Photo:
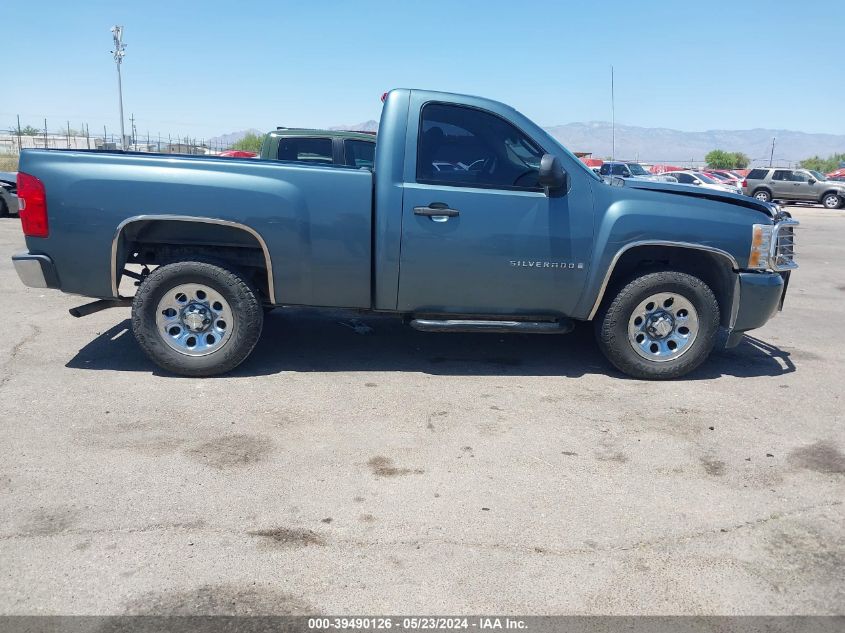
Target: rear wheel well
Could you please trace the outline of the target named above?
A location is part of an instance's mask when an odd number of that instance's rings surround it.
[[[212,262],[240,270],[261,292],[263,300],[270,303],[274,302],[271,263],[263,240],[249,228],[227,223],[204,220],[143,219],[127,223],[116,236],[113,250],[115,290],[119,284],[123,269],[128,264],[137,264],[147,266],[158,266],[181,261],[201,261]]]
[[[620,257],[613,269],[599,308],[606,308],[622,287],[634,279],[648,273],[664,270],[683,272],[699,278],[708,285],[716,297],[721,312],[720,325],[730,327],[737,280],[733,270],[732,262],[726,257],[714,252],[679,246],[645,245],[629,249]]]

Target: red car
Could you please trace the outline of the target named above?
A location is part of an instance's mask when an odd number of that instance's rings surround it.
[[[255,158],[259,155],[253,152],[238,150],[228,150],[223,152],[218,155],[222,157],[245,158]]]
[[[737,187],[741,186],[742,178],[728,170],[709,170],[704,172],[717,180]]]

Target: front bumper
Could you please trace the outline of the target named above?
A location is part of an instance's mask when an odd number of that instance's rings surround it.
[[[31,254],[28,252],[22,252],[12,256],[12,260],[16,271],[20,279],[24,285],[35,288],[51,288],[56,289],[60,288],[58,278],[55,267],[51,259],[47,255]]]
[[[769,320],[782,308],[790,273],[789,271],[781,273],[767,272],[761,273],[743,272],[739,274],[739,301],[733,325],[730,331],[725,347],[732,347],[738,344],[742,339],[743,334],[747,331],[761,327]]]

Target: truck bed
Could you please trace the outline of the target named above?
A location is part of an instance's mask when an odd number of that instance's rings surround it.
[[[28,250],[50,256],[61,273],[59,283],[64,292],[104,298],[115,296],[120,270],[114,270],[113,261],[122,261],[124,232],[135,223],[171,219],[209,218],[241,228],[246,240],[258,240],[269,262],[271,303],[366,308],[371,306],[372,174],[369,170],[289,164],[242,159],[123,152],[34,150],[23,153],[20,170],[38,177],[46,187],[50,234],[47,238],[27,237]]]

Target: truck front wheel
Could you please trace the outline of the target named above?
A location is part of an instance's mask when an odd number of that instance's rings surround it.
[[[700,279],[689,274],[673,271],[661,271],[640,276],[623,287],[596,321],[597,335],[599,347],[612,364],[625,373],[636,378],[658,380],[680,377],[697,368],[709,355],[716,341],[720,319],[719,305],[711,289]]]
[[[186,376],[210,376],[230,371],[246,359],[259,339],[263,324],[262,306],[257,291],[239,275],[218,265],[204,262],[180,262],[158,267],[144,280],[134,298],[132,306],[132,329],[138,343],[151,360],[167,371]]]

